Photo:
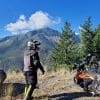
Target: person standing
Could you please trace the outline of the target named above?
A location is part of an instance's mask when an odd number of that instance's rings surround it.
[[[32,100],[32,94],[35,88],[36,88],[37,82],[37,71],[39,67],[40,69],[44,75],[44,71],[45,73],[43,66],[37,66],[40,64],[39,57],[37,54],[38,54],[37,47],[36,49],[36,44],[30,41],[27,43],[27,48],[25,49],[24,56],[24,72],[26,83],[25,92],[25,96],[24,100]]]

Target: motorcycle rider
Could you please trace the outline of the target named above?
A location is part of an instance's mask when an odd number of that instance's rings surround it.
[[[31,41],[30,40],[27,44],[27,46],[24,53],[24,73],[26,81],[25,94],[25,98],[23,99],[28,100],[32,100],[32,94],[35,88],[36,88],[37,82],[37,72],[38,68],[42,71],[43,75],[45,71],[44,70],[43,66],[41,65],[40,67],[40,62],[38,53],[39,47],[37,50],[36,45],[36,44]]]
[[[73,69],[76,69],[77,71],[76,75],[75,76],[77,80],[77,84],[79,84],[83,89],[84,85],[83,83],[84,81],[84,80],[78,76],[80,75],[84,72],[86,68],[85,67],[85,63],[82,63],[82,61],[79,57],[76,59],[76,63],[75,61]]]
[[[91,77],[87,72],[87,67],[86,69],[85,65],[87,62],[86,63],[87,58],[83,57],[85,58],[82,60],[79,59],[79,63],[76,62],[74,65],[74,70],[76,67],[77,71],[77,72],[75,76],[77,80],[77,84],[78,84],[86,91],[88,91],[88,87],[92,82],[93,80],[89,77]],[[87,76],[88,76],[88,77],[87,78]]]

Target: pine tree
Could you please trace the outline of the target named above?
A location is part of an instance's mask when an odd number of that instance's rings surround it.
[[[81,40],[82,50],[82,54],[84,55],[88,55],[86,54],[90,53],[94,51],[93,41],[93,37],[94,39],[95,34],[92,28],[92,24],[91,17],[89,17],[86,22],[82,25],[81,26],[81,31],[80,29],[81,33]]]
[[[100,58],[100,25],[98,25],[95,30],[94,33],[95,31],[95,36],[93,40],[94,40],[94,45],[95,51],[93,52],[97,52],[97,53]]]
[[[75,61],[75,59],[78,54],[77,51],[78,53],[78,47],[75,41],[73,39],[72,41],[72,36],[74,32],[71,30],[71,26],[70,23],[66,22],[64,27],[62,31],[62,34],[61,34],[59,43],[55,48],[53,52],[53,59],[54,63],[56,66],[54,67],[57,67],[57,65],[63,65],[61,64],[70,65]]]

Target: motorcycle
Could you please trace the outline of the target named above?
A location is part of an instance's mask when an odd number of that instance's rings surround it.
[[[82,88],[84,89],[82,90],[89,92],[90,94],[91,92],[93,96],[98,95],[100,96],[100,73],[98,73],[99,69],[98,68],[100,68],[99,64],[97,68],[97,66],[97,65],[93,63],[91,66],[93,67],[88,67],[88,69],[85,67],[86,63],[85,62],[81,62],[77,64],[75,62],[75,65],[74,65],[77,70],[75,75],[74,78],[74,83],[75,83],[81,87]]]

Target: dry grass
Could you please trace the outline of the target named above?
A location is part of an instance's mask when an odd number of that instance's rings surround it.
[[[58,72],[45,73],[45,75],[41,75],[41,74],[40,72],[38,76],[39,82],[38,80],[39,88],[40,89],[36,89],[33,94],[34,100],[59,100],[57,99],[64,100],[100,100],[99,97],[92,97],[86,93],[84,93],[82,89],[76,85],[74,84],[73,79],[74,74],[73,72],[71,73],[64,70],[61,70]],[[5,94],[5,98],[2,94],[2,99],[0,99],[1,100],[23,100],[23,93],[25,84],[23,83],[25,83],[24,76],[22,72],[8,72],[7,74],[7,78],[5,82],[5,83],[2,88],[4,89],[1,92]]]
[[[7,77],[5,81],[7,83],[11,82],[10,83],[20,82],[24,82],[25,79],[24,78],[23,72],[19,71],[21,72],[12,71],[11,72],[7,72]]]

